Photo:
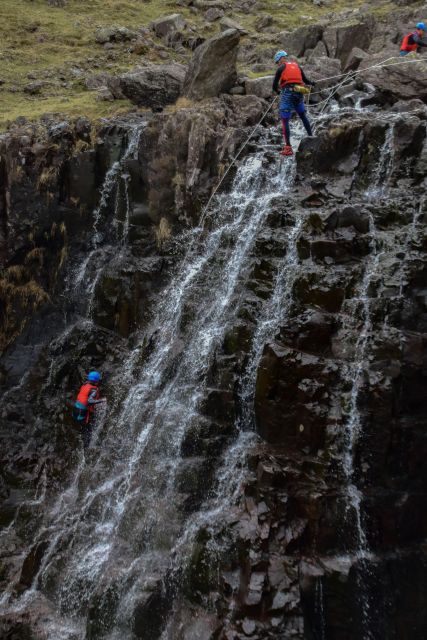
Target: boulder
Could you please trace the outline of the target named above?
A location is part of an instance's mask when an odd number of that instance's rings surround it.
[[[131,40],[136,37],[136,33],[124,27],[114,26],[109,27],[101,28],[96,31],[95,36],[95,41],[99,44],[104,44],[110,42],[122,42]]]
[[[344,71],[352,71],[358,69],[362,61],[368,59],[370,55],[358,47],[354,47],[351,51],[349,55],[346,63],[344,67]]]
[[[253,79],[249,78],[245,80],[245,90],[247,95],[255,95],[262,98],[268,98],[272,96],[272,85],[274,76],[267,76]]]
[[[317,44],[322,38],[323,28],[319,25],[308,25],[299,28],[292,32],[283,32],[278,35],[280,43],[285,49],[289,53],[296,56],[303,56],[306,50],[315,48]]]
[[[330,57],[339,59],[344,67],[345,67],[356,42],[359,49],[368,50],[374,35],[374,23],[372,19],[366,21],[356,22],[351,22],[345,25],[334,27],[328,27],[323,34],[323,40],[327,48]]]
[[[120,77],[120,87],[124,96],[137,105],[153,108],[158,108],[174,103],[181,94],[185,76],[185,66],[177,64],[169,64],[165,65],[154,65],[124,74]]]
[[[318,58],[321,57],[328,57],[328,54],[325,43],[321,39],[314,48],[314,49],[305,51],[305,54],[309,60],[313,60]]]
[[[228,30],[208,40],[196,49],[186,74],[184,85],[184,93],[191,99],[202,99],[217,96],[221,93],[229,91],[236,84],[237,74],[236,67],[237,53],[240,37],[240,33],[236,30]]]
[[[304,66],[304,70],[309,79],[317,82],[323,80],[315,90],[316,92],[321,89],[325,89],[330,86],[334,86],[338,81],[336,77],[341,74],[341,64],[339,60],[325,57],[318,58],[310,58],[309,62]],[[325,78],[332,78],[329,80],[325,80]]]
[[[217,20],[218,20],[224,16],[224,12],[221,8],[212,7],[208,9],[204,15],[205,20],[208,22],[213,22]]]
[[[150,24],[151,29],[155,32],[156,36],[163,38],[168,36],[173,33],[184,29],[186,25],[184,18],[179,14],[173,14],[166,16],[162,17],[155,20]]]
[[[100,87],[97,91],[96,100],[99,101],[106,101],[110,102],[114,101],[114,96],[110,90],[106,87]]]
[[[412,61],[417,60],[417,62],[412,62],[408,59],[408,63],[403,64],[400,62],[379,68],[367,69],[377,63],[381,62],[383,58],[381,54],[377,56],[372,56],[363,61],[360,66],[360,69],[364,69],[358,76],[360,81],[368,83],[375,87],[376,91],[376,102],[379,104],[393,104],[399,100],[405,100],[420,99],[427,102],[427,61],[422,58],[411,58]]]
[[[266,30],[273,25],[274,21],[273,16],[269,14],[266,14],[262,15],[257,19],[255,23],[255,27],[257,31],[262,31]]]
[[[42,89],[43,89],[49,84],[45,81],[40,80],[36,81],[35,81],[28,84],[24,87],[24,92],[29,94],[32,95],[37,95],[41,93]]]
[[[220,30],[223,32],[227,30],[231,29],[239,31],[241,35],[246,35],[248,32],[237,22],[226,16],[224,16],[220,21]]]

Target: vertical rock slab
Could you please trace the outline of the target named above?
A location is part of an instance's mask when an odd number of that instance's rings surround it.
[[[231,89],[235,84],[237,77],[236,63],[240,34],[237,30],[229,29],[208,40],[196,49],[187,71],[184,83],[184,93],[188,98],[199,100],[210,97],[214,97]]]

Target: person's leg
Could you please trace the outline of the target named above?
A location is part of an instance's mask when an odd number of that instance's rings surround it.
[[[305,128],[308,135],[311,136],[313,135],[310,123],[306,115],[305,104],[304,105],[303,97],[301,97],[301,101],[296,108],[296,110]]]
[[[410,52],[401,50],[399,55],[401,56],[405,56],[409,54],[408,53]]]
[[[306,115],[306,113],[301,113],[303,114],[299,114],[304,126],[306,130],[308,135],[311,136],[313,135],[310,123]]]
[[[290,115],[289,113],[289,117],[282,117],[281,119],[282,123],[282,127],[284,139],[287,146],[290,146],[290,128],[289,123],[290,119]]]
[[[282,123],[282,128],[286,146],[290,146],[290,128],[289,123],[292,116],[292,92],[287,89],[283,90],[280,98],[280,102],[279,111]]]

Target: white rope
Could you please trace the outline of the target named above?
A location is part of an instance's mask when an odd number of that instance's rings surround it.
[[[406,60],[399,59],[401,57],[393,56],[380,63],[377,63],[371,66],[361,69],[351,71],[352,74],[357,75],[363,73],[372,69],[393,66],[397,66],[403,64],[410,64],[426,62],[426,58]],[[341,78],[349,74],[350,72],[345,73],[329,77],[319,79],[317,82],[322,82],[334,79]],[[397,60],[399,62],[389,63],[390,60]],[[318,90],[320,91],[313,92],[313,94],[319,93],[323,90]]]

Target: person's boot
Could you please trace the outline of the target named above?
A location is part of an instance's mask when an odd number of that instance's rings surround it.
[[[279,153],[283,156],[293,156],[293,150],[291,145],[285,145],[281,152]]]

